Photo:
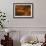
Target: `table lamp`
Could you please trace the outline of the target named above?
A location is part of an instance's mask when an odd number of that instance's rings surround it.
[[[7,34],[8,37],[9,35],[10,30],[9,29],[5,29],[5,31]]]

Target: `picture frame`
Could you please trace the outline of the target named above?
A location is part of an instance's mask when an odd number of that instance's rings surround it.
[[[14,19],[16,17],[33,17],[33,3],[13,3],[13,15]]]

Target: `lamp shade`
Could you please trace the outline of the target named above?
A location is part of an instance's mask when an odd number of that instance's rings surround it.
[[[9,29],[5,29],[5,32],[8,33],[11,31]]]

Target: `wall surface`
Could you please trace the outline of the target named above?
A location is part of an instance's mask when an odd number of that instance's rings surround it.
[[[46,0],[3,0],[5,1],[1,0],[0,1],[0,10],[6,13],[7,19],[6,23],[5,21],[5,26],[8,27],[46,27],[46,7],[45,3],[46,5]],[[23,3],[33,3],[33,18],[13,18],[13,3],[20,3],[18,2]],[[9,20],[9,21],[8,22],[8,20]]]

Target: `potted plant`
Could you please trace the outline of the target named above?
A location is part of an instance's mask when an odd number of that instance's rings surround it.
[[[6,19],[6,17],[5,13],[0,11],[0,27],[3,28],[4,27],[4,23]]]

